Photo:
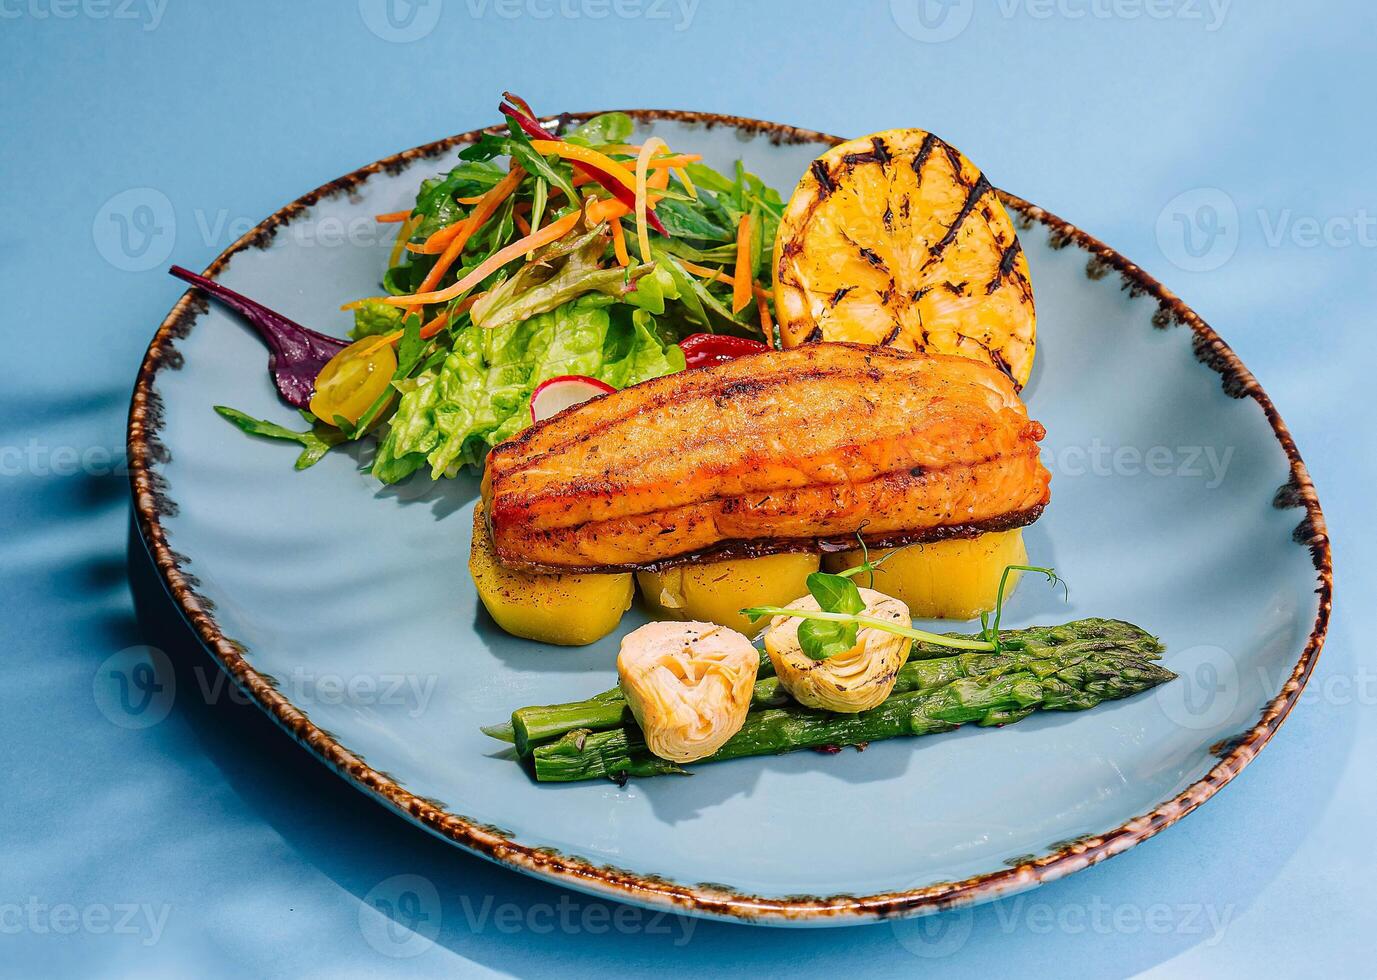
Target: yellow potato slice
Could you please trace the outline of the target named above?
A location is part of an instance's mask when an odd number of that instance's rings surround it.
[[[515,636],[555,645],[578,646],[589,644],[605,636],[616,628],[634,596],[634,582],[631,573],[605,574],[534,574],[510,570],[499,564],[493,551],[480,500],[475,506],[472,544],[469,569],[481,600],[491,616],[503,630]]]
[[[915,618],[968,620],[994,609],[1000,577],[1007,565],[1028,563],[1021,528],[1009,531],[985,534],[971,539],[956,539],[911,546],[888,558],[875,574],[874,589],[904,601]],[[860,565],[863,559],[862,551],[828,555],[824,562],[830,572]],[[1013,594],[1021,573],[1011,572],[1005,600]],[[873,548],[870,553],[872,561],[878,560],[889,552]],[[862,573],[857,584],[867,585],[868,577]]]
[[[807,592],[806,577],[821,566],[817,554],[780,554],[766,557],[681,566],[658,572],[637,572],[636,578],[648,607],[657,615],[672,619],[707,621],[754,636],[761,627],[739,613],[742,608],[765,605],[782,605]]]
[[[781,340],[785,348],[816,341],[842,341],[895,346],[905,350],[962,355],[982,360],[1006,372],[1021,389],[1030,375],[1035,351],[1035,312],[1027,262],[1006,210],[983,174],[951,145],[922,129],[894,129],[840,144],[817,158],[800,181],[785,210],[774,247],[775,299]]]

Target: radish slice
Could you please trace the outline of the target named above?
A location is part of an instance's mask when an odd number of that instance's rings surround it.
[[[538,423],[550,418],[564,410],[594,397],[615,391],[613,387],[597,379],[584,376],[569,375],[550,378],[540,384],[533,392],[530,405],[533,421]]]

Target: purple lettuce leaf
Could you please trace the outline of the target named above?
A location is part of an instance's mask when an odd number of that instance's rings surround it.
[[[198,287],[243,316],[269,348],[268,369],[283,400],[298,409],[307,409],[315,387],[315,379],[325,364],[348,345],[347,341],[328,336],[302,326],[266,307],[214,281],[174,264],[169,273]]]

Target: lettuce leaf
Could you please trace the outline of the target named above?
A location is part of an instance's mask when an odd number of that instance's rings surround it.
[[[378,299],[371,298],[364,300],[354,311],[354,324],[349,333],[350,338],[356,341],[368,336],[375,336],[390,333],[401,327],[404,313],[403,309],[385,303]]]
[[[373,474],[383,482],[394,483],[427,464],[433,478],[454,474],[463,465],[480,466],[488,449],[530,425],[529,399],[540,381],[563,374],[595,377],[618,388],[684,369],[683,351],[660,338],[652,314],[594,292],[521,321],[487,329],[470,325],[458,332],[451,352],[439,366],[408,383],[374,462]]]

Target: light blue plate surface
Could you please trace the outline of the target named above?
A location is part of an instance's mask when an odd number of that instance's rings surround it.
[[[292,446],[247,438],[210,410],[217,403],[294,425],[295,415],[275,398],[259,340],[219,307],[180,322],[190,333],[154,350],[140,388],[161,403],[150,450],[134,425],[135,488],[142,524],[174,592],[209,642],[221,635],[243,646],[239,680],[261,674],[321,732],[274,698],[268,708],[312,748],[434,831],[526,870],[607,895],[721,915],[825,925],[991,897],[1044,881],[1133,845],[1199,804],[1251,758],[1281,720],[1313,666],[1328,609],[1327,547],[1303,548],[1321,521],[1305,472],[1263,410],[1269,403],[1226,350],[1209,351],[1187,310],[1143,291],[1148,282],[1032,208],[1019,231],[1031,268],[1039,317],[1037,365],[1025,393],[1031,414],[1046,424],[1045,459],[1053,474],[1051,507],[1026,534],[1031,559],[1056,567],[1071,585],[1070,601],[1029,580],[1005,611],[1010,626],[1102,615],[1129,619],[1162,636],[1180,680],[1138,698],[1082,714],[1037,716],[1002,731],[969,730],[830,756],[806,753],[703,767],[691,778],[539,787],[478,729],[522,705],[562,701],[611,686],[618,638],[646,618],[635,608],[612,637],[577,651],[546,647],[505,636],[481,610],[466,570],[474,478],[432,484],[424,475],[386,490],[359,468],[361,457],[333,453],[308,472],[294,473]],[[342,336],[349,325],[339,303],[374,291],[390,245],[370,216],[410,206],[417,183],[454,160],[453,151],[416,156],[290,213],[266,247],[237,250],[216,277],[306,325]],[[725,169],[739,157],[786,195],[822,144],[772,139],[768,128],[661,118],[640,127]]]

